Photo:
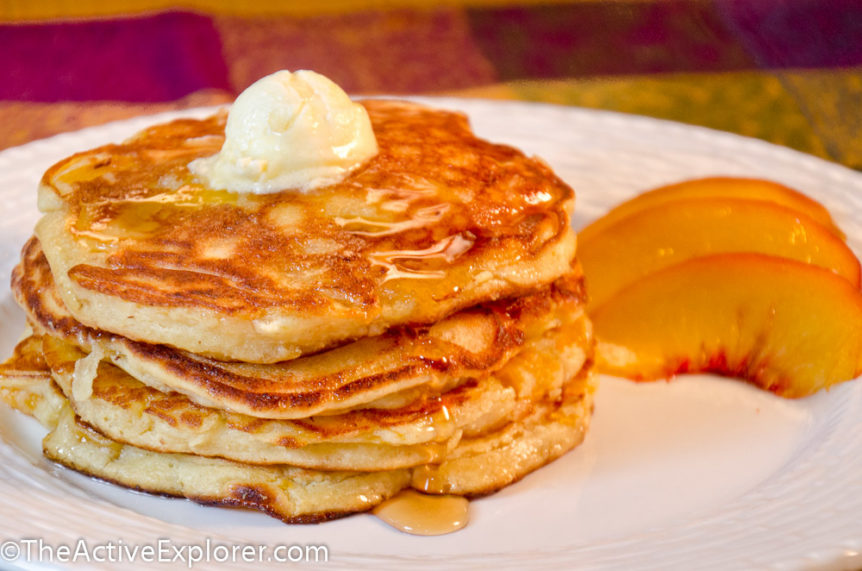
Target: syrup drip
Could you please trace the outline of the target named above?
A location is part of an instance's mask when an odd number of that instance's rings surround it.
[[[385,267],[387,272],[383,281],[402,278],[415,278],[440,279],[445,277],[445,271],[441,269],[415,269],[407,266],[406,263],[418,263],[432,261],[450,264],[471,248],[474,242],[473,238],[467,238],[460,234],[447,237],[424,250],[398,250],[369,253],[369,258],[372,264]]]
[[[433,536],[447,534],[463,528],[468,522],[469,501],[462,496],[446,495],[441,496],[422,494],[414,490],[405,490],[377,506],[372,513],[386,523],[399,530],[415,535]]]
[[[440,204],[417,210],[414,216],[406,220],[395,222],[379,221],[366,219],[362,217],[347,218],[337,217],[333,220],[340,226],[353,234],[365,236],[383,236],[395,234],[412,229],[429,227],[439,222],[450,206],[446,204]]]

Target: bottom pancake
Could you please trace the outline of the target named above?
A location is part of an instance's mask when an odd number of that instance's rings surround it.
[[[563,384],[559,397],[535,403],[526,417],[488,434],[464,439],[441,464],[407,469],[360,472],[310,470],[286,465],[263,466],[186,454],[152,452],[106,438],[76,418],[67,401],[53,383],[43,364],[29,362],[25,351],[16,349],[16,355],[0,368],[0,395],[12,406],[30,415],[37,415],[51,430],[42,443],[45,455],[56,462],[85,474],[141,491],[187,498],[203,504],[256,509],[287,522],[300,523],[321,521],[369,509],[408,486],[430,493],[455,493],[467,496],[485,495],[511,483],[576,446],[583,438],[591,418],[594,382],[588,365]]]
[[[141,491],[176,497],[185,497],[201,504],[256,509],[289,523],[309,523],[323,521],[370,509],[408,485],[411,473],[405,469],[374,472],[326,472],[283,465],[261,466],[184,454],[156,453],[111,441],[78,421],[67,407],[60,415],[59,422],[43,441],[43,451],[47,458],[79,472]]]
[[[60,415],[60,421],[43,442],[44,453],[49,459],[82,473],[142,491],[190,499],[203,504],[241,507],[258,510],[289,523],[311,523],[368,510],[410,485],[427,493],[451,493],[471,497],[489,494],[515,481],[581,443],[587,428],[592,399],[585,391],[571,402],[539,406],[531,417],[454,450],[457,456],[435,467],[367,472],[331,472],[303,469],[285,465],[261,466],[186,454],[171,454],[152,452],[109,440],[76,420],[69,408]]]

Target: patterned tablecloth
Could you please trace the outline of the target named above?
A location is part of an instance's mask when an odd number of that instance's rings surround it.
[[[11,1],[0,4],[0,149],[60,132],[139,114],[229,101],[258,77],[280,69],[313,69],[330,77],[352,94],[439,94],[543,101],[650,115],[744,134],[805,151],[858,169],[862,166],[862,3],[855,0],[706,0],[538,2],[385,0],[369,3],[347,0],[295,3],[235,3],[219,0],[172,4],[155,0],[130,0],[112,3],[84,0],[72,3],[58,0],[43,2]]]

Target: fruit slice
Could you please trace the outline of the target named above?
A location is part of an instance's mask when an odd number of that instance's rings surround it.
[[[709,372],[741,378],[787,398],[803,397],[838,382],[852,379],[862,373],[862,294],[843,279],[830,272],[808,264],[760,254],[724,254],[692,259],[655,273],[620,292],[594,313],[593,321],[598,342],[597,365],[600,372],[646,381],[689,372]]]
[[[860,263],[848,246],[816,221],[798,212],[773,203],[730,198],[705,198],[672,201],[665,204],[643,209],[619,220],[598,233],[581,238],[578,255],[584,269],[590,298],[589,308],[597,307],[619,290],[652,272],[696,256],[728,252],[754,252],[774,255],[813,264],[828,269],[845,278],[857,289],[860,284]]]
[[[578,233],[582,240],[599,233],[622,218],[630,215],[637,211],[682,199],[718,197],[735,198],[773,202],[803,213],[824,225],[839,238],[844,239],[844,234],[834,223],[827,209],[818,202],[795,190],[775,182],[760,179],[727,177],[711,177],[689,180],[655,189],[641,194],[615,207],[605,215]]]

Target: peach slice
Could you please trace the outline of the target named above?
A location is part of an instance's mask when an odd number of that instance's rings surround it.
[[[590,298],[589,308],[596,308],[622,288],[654,271],[697,256],[727,252],[759,252],[797,260],[826,268],[845,278],[857,289],[860,284],[860,263],[848,246],[816,221],[798,212],[773,203],[731,198],[705,198],[673,201],[638,211],[606,227],[599,233],[581,237],[578,255],[584,269]]]
[[[583,240],[599,233],[619,220],[641,210],[681,199],[719,197],[756,200],[776,203],[807,215],[825,226],[834,234],[841,239],[845,238],[844,234],[834,223],[829,212],[823,205],[798,191],[778,183],[762,179],[730,177],[710,177],[684,181],[645,192],[617,206],[578,233]]]
[[[599,371],[644,381],[690,372],[710,372],[743,379],[786,398],[804,397],[835,383],[855,378],[862,373],[862,294],[847,281],[820,267],[762,254],[734,253],[695,258],[655,273],[621,291],[592,315],[598,343],[597,364]]]

